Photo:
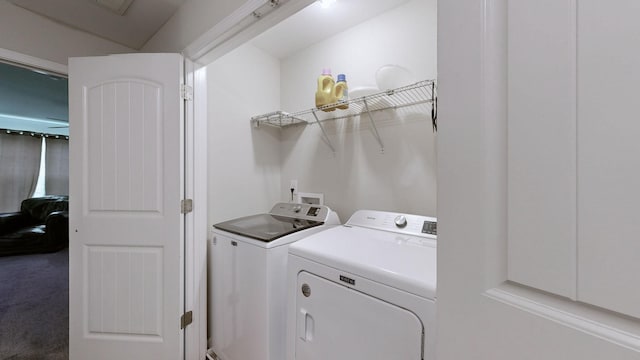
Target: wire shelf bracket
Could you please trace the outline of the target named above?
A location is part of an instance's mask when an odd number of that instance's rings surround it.
[[[325,129],[322,123],[319,119],[317,115],[317,109],[312,109],[312,113],[316,121],[322,132],[323,138],[326,143],[335,154],[335,149],[330,139],[327,134]]]
[[[369,108],[366,97],[363,100],[365,111],[369,118],[374,132],[374,135],[380,146],[380,149],[381,153],[384,153],[384,145],[381,138],[379,133],[374,119]]]

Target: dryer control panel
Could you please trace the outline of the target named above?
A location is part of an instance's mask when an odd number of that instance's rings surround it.
[[[429,217],[425,216],[381,211],[371,210],[357,210],[351,217],[345,225],[350,226],[358,226],[410,235],[437,239],[437,219],[434,217]]]

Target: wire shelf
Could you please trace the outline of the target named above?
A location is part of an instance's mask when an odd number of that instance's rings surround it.
[[[334,120],[358,116],[366,112],[375,112],[390,109],[395,109],[427,103],[433,103],[435,96],[434,92],[435,86],[435,80],[424,80],[419,82],[392,90],[382,91],[378,93],[351,99],[347,101],[322,106],[293,113],[289,113],[282,111],[276,111],[251,117],[251,121],[256,127],[264,124],[279,127],[284,127],[297,124],[307,124],[317,122],[312,113],[317,113],[319,120],[324,121]],[[336,106],[349,105],[348,109],[337,109]],[[333,111],[324,111],[329,109],[336,109]]]
[[[251,117],[251,123],[256,127],[267,125],[281,128],[299,124],[306,125],[317,122],[323,132],[323,136],[331,149],[335,151],[324,129],[322,122],[359,116],[366,114],[372,122],[374,132],[383,152],[384,146],[375,126],[375,121],[370,113],[391,109],[396,109],[423,104],[432,104],[432,116],[434,131],[436,130],[436,119],[437,115],[435,107],[437,106],[436,85],[435,80],[425,80],[402,87],[344,101],[326,105],[293,113],[289,113],[281,111],[276,111]],[[339,109],[338,106],[344,106],[348,105],[348,109]]]
[[[252,117],[251,120],[252,124],[257,127],[263,124],[282,128],[283,127],[299,124],[309,124],[305,120],[294,115],[283,111],[276,111]]]

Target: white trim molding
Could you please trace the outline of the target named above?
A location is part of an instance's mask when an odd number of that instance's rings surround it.
[[[640,352],[640,327],[635,320],[624,318],[618,315],[594,308],[589,308],[585,305],[547,295],[540,293],[535,300],[531,297],[517,294],[517,285],[506,284],[500,287],[491,289],[485,292],[485,296],[494,300],[579,331],[623,347]],[[618,321],[627,323],[628,327],[636,327],[639,332],[632,332],[604,323],[605,318],[613,323]],[[599,320],[594,319],[593,312],[600,313]],[[561,307],[556,305],[562,302],[566,305]],[[590,312],[588,318],[586,312]],[[548,301],[543,300],[546,296]],[[566,310],[570,308],[575,311]],[[579,314],[581,312],[586,314]]]
[[[232,50],[314,2],[316,0],[249,0],[240,7],[209,30],[196,39],[183,50],[183,54],[190,59],[200,64],[206,65]]]
[[[267,2],[267,0],[249,0],[229,15],[195,40],[185,48],[184,53],[192,59],[196,60],[203,56],[224,40],[220,40],[225,34],[229,32],[244,19],[251,15],[254,11]]]
[[[60,75],[66,77],[68,74],[68,68],[66,65],[38,58],[6,49],[0,48],[0,61],[10,63],[15,65],[44,71],[53,75]]]

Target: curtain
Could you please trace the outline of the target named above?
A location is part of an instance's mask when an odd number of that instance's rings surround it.
[[[45,155],[45,193],[48,195],[68,195],[69,191],[69,144],[67,139],[46,138],[45,141],[46,150]]]
[[[0,133],[0,212],[8,212],[19,211],[22,200],[31,197],[35,190],[39,173],[42,139],[38,137],[15,134]]]

